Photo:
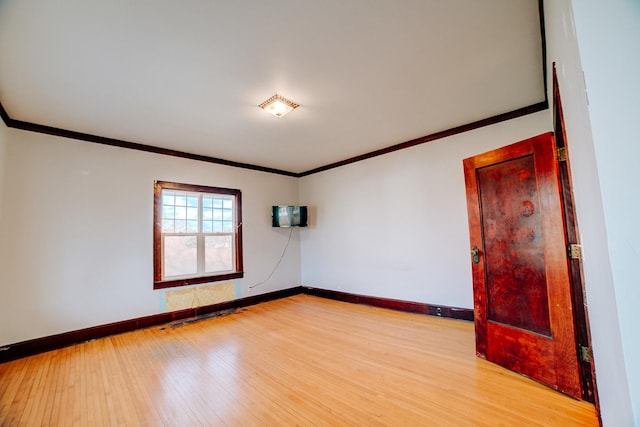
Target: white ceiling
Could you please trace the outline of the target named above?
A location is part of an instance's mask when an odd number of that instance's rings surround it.
[[[298,173],[409,140],[541,102],[545,100],[538,0],[102,0],[0,0],[0,101],[11,119]],[[302,106],[279,120],[256,106],[277,92]]]

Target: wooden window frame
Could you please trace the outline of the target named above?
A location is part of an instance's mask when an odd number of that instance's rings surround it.
[[[154,186],[154,211],[153,244],[154,289],[159,289],[228,280],[244,277],[243,267],[242,232],[242,213],[241,190],[162,181],[155,181]],[[162,193],[164,189],[211,194],[229,195],[234,197],[235,225],[234,241],[235,255],[235,271],[218,274],[204,273],[186,277],[167,280],[163,278],[162,253]],[[199,218],[200,223],[203,218]]]

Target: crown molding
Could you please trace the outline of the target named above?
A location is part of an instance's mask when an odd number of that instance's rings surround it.
[[[507,112],[466,124],[430,134],[425,136],[359,155],[302,172],[295,172],[197,154],[149,145],[58,128],[11,118],[0,101],[0,116],[7,127],[106,145],[189,159],[222,165],[275,174],[298,178],[307,176],[386,154],[473,130],[541,111],[549,109],[547,66],[547,56],[544,11],[544,0],[538,0],[541,42],[542,69],[544,88],[544,100],[540,102]]]

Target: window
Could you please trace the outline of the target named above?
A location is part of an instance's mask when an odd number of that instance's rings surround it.
[[[241,192],[237,190],[158,181],[154,185],[154,289],[225,280],[243,277],[242,264],[242,245]]]

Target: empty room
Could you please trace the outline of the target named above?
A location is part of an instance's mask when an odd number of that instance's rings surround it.
[[[635,0],[474,0],[224,1],[212,0],[109,2],[0,0],[0,425],[210,426],[273,425],[640,426],[640,333],[640,289],[637,270],[640,198],[633,166],[640,153],[635,125],[640,114],[640,7]]]

